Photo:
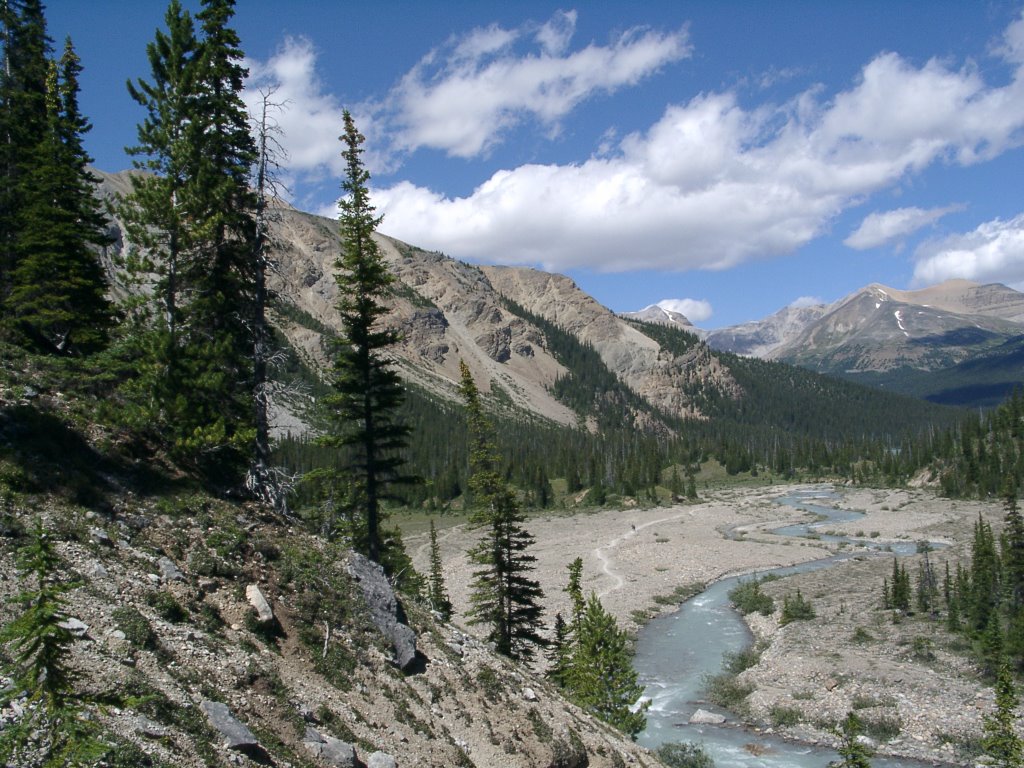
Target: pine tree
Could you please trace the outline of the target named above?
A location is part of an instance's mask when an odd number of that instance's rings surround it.
[[[405,461],[400,452],[406,446],[409,430],[397,416],[404,396],[401,383],[387,352],[399,339],[396,331],[380,326],[393,277],[389,274],[373,234],[379,222],[369,201],[369,174],[362,161],[364,138],[357,130],[351,115],[345,110],[343,142],[346,167],[339,219],[344,251],[336,262],[339,297],[337,306],[342,326],[340,335],[333,343],[332,394],[324,399],[330,432],[320,441],[323,445],[349,449],[349,461],[340,473],[330,472],[331,477],[320,476],[330,485],[355,484],[363,528],[354,537],[355,546],[373,560],[382,561],[381,504],[391,485],[408,480],[399,473]]]
[[[579,628],[576,648],[569,676],[568,690],[571,699],[596,716],[633,737],[643,729],[646,723],[644,710],[635,706],[643,691],[633,668],[628,638],[623,630],[618,627],[613,616],[604,609],[594,592],[587,601]]]
[[[981,742],[986,755],[994,760],[994,765],[1004,768],[1018,768],[1024,764],[1024,744],[1015,729],[1017,707],[1019,703],[1011,672],[1006,664],[1002,664],[998,670],[995,687],[996,712],[983,717],[984,736]]]
[[[1017,495],[1017,484],[1013,475],[1007,475],[1004,479],[1001,495],[1003,499],[1005,512],[1005,547],[1004,570],[1006,582],[1006,592],[1009,604],[1008,609],[1014,616],[1024,611],[1024,520],[1019,509]]]
[[[554,630],[554,637],[549,652],[550,665],[547,674],[561,689],[569,685],[574,647],[570,628],[560,612],[555,615]]]
[[[62,625],[67,619],[63,594],[76,585],[59,581],[57,573],[60,563],[52,541],[37,520],[30,541],[18,551],[19,576],[26,581],[35,581],[35,587],[24,590],[16,599],[23,607],[22,613],[2,629],[0,640],[10,642],[14,652],[14,675],[16,686],[4,693],[16,694],[23,690],[28,692],[30,702],[38,703],[38,708],[29,707],[22,719],[0,730],[0,759],[5,765],[28,764],[23,759],[27,745],[33,741],[30,751],[45,767],[93,765],[108,749],[96,737],[96,723],[79,718],[84,699],[73,689],[77,676],[67,663],[74,636]],[[46,737],[39,739],[40,730]]]
[[[872,754],[870,749],[857,738],[863,733],[863,725],[859,718],[851,711],[847,715],[836,732],[840,739],[840,744],[837,750],[843,760],[829,762],[829,768],[871,768],[870,758]]]
[[[16,244],[17,262],[11,276],[11,286],[6,307],[9,324],[27,344],[42,352],[77,353],[95,351],[105,343],[111,322],[111,307],[105,295],[106,281],[95,250],[108,243],[106,220],[92,191],[97,180],[86,168],[91,159],[85,152],[81,136],[92,128],[78,109],[78,76],[82,69],[69,37],[59,63],[51,60],[47,86],[47,127],[35,148],[32,166],[24,171],[24,193]]]
[[[429,535],[430,553],[430,571],[428,579],[428,586],[427,595],[429,603],[432,609],[440,614],[444,622],[450,620],[453,607],[447,592],[444,582],[442,565],[434,520],[431,518]]]
[[[470,551],[470,559],[481,568],[474,572],[472,596],[471,623],[489,625],[488,640],[494,643],[497,651],[513,658],[531,658],[536,647],[546,644],[540,635],[543,592],[538,582],[530,577],[535,559],[528,551],[534,539],[523,526],[525,519],[519,508],[515,495],[504,479],[493,441],[493,429],[484,413],[477,388],[465,363],[460,360],[460,391],[466,407],[470,446],[470,477],[468,482],[475,508],[469,522],[484,532],[479,544]]]
[[[143,407],[139,422],[168,437],[177,459],[191,463],[219,484],[233,484],[248,461],[254,439],[252,397],[253,196],[248,185],[250,165],[257,159],[240,94],[245,73],[235,33],[227,26],[234,9],[228,0],[207,0],[199,16],[204,37],[198,38],[192,16],[173,0],[165,14],[167,32],[159,31],[147,48],[152,80],[129,83],[129,93],[147,112],[138,129],[139,144],[128,151],[144,158],[135,164],[153,174],[132,176],[132,190],[119,207],[131,247],[124,267],[137,280],[139,299],[126,309],[138,335],[139,376],[135,387]]]
[[[4,307],[12,286],[13,274],[18,262],[17,241],[23,226],[22,216],[27,188],[27,176],[36,163],[38,143],[47,135],[47,86],[51,41],[47,35],[42,3],[37,0],[7,0],[0,7],[0,20],[4,60],[0,69],[0,309],[6,314]]]

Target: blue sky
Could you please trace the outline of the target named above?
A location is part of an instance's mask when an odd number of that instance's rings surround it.
[[[298,207],[332,215],[340,177],[340,112],[347,107],[365,134],[375,201],[385,218],[380,231],[466,261],[534,266],[571,275],[584,290],[615,311],[627,311],[664,301],[707,329],[757,319],[795,302],[832,301],[873,281],[909,289],[957,277],[1024,288],[1024,20],[1021,4],[1001,2],[852,2],[601,2],[580,3],[378,0],[374,3],[239,0],[236,21],[251,72],[249,96],[271,86],[288,107],[279,114],[290,198]],[[58,44],[70,33],[83,62],[82,105],[94,124],[86,144],[103,170],[125,169],[141,112],[127,95],[125,80],[150,77],[144,48],[162,22],[165,4],[148,0],[55,0],[48,5],[49,32]]]

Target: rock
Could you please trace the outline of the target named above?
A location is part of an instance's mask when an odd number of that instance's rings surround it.
[[[160,585],[161,577],[156,574],[150,573],[146,575],[148,580],[155,585]]]
[[[397,764],[395,758],[389,754],[377,751],[371,754],[367,759],[366,764],[367,768],[397,768]]]
[[[179,568],[167,556],[161,556],[157,562],[157,566],[160,571],[161,575],[165,581],[184,581],[185,577]]]
[[[827,691],[832,691],[840,685],[839,681],[833,678],[829,678],[824,684]]]
[[[89,628],[85,623],[78,619],[70,616],[69,618],[59,623],[58,626],[66,630],[76,637],[80,638],[85,636]]]
[[[246,597],[252,607],[256,610],[258,619],[261,624],[265,624],[274,620],[274,613],[269,603],[256,584],[249,584],[246,588]]]
[[[538,700],[537,694],[535,692],[532,688],[527,687],[523,691],[523,699],[530,702],[534,702]]]
[[[88,573],[91,578],[105,578],[109,575],[107,570],[100,562],[94,562],[90,567]]]
[[[222,744],[224,748],[244,751],[259,748],[258,740],[247,727],[233,716],[225,704],[208,700],[203,700],[200,705],[210,724],[222,737]]]
[[[96,544],[103,546],[113,546],[113,543],[108,533],[101,528],[93,527],[89,529],[90,539]]]
[[[689,719],[689,724],[712,724],[716,725],[723,724],[727,719],[722,715],[702,709],[697,709]]]
[[[330,736],[321,735],[316,729],[307,726],[303,742],[304,746],[312,753],[330,765],[339,768],[356,768],[359,764],[356,758],[355,750],[352,745]]]
[[[371,621],[378,630],[391,641],[394,652],[394,662],[404,671],[408,671],[416,660],[416,640],[415,633],[404,621],[404,614],[401,610],[391,586],[384,574],[382,567],[361,555],[353,552],[349,555],[348,571],[356,580],[368,609]]]
[[[136,731],[142,735],[151,738],[162,738],[168,735],[170,729],[150,719],[144,715],[139,715],[136,721]]]

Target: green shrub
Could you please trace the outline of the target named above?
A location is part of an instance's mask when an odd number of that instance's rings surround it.
[[[486,698],[495,702],[499,700],[502,690],[501,682],[494,670],[489,667],[482,667],[478,672],[476,676],[476,681],[482,689]]]
[[[929,638],[921,636],[913,637],[911,648],[911,657],[917,661],[927,663],[935,661],[936,657],[934,653],[934,642]]]
[[[750,668],[755,666],[759,663],[761,655],[761,650],[752,646],[750,648],[735,652],[728,652],[723,655],[723,665],[726,670],[733,675],[737,675]]]
[[[774,602],[771,596],[761,592],[760,587],[761,582],[756,578],[750,581],[742,581],[728,593],[729,599],[741,614],[745,615],[756,612],[769,617],[774,611]]]
[[[795,596],[786,595],[780,620],[780,625],[785,625],[795,621],[807,620],[815,618],[816,614],[812,604],[803,597],[798,588]]]
[[[897,716],[882,716],[874,719],[862,719],[863,730],[866,735],[880,742],[887,742],[897,737],[901,732],[902,726],[901,722]]]
[[[770,707],[769,712],[769,719],[774,727],[794,726],[800,723],[803,718],[802,712],[796,708],[775,704]]]
[[[156,640],[150,622],[135,608],[131,606],[122,606],[115,609],[112,614],[116,627],[125,635],[125,639],[132,645],[141,648],[154,649]]]
[[[874,641],[875,639],[873,635],[868,630],[863,627],[857,627],[852,636],[851,639],[854,643],[861,644],[866,644]]]
[[[714,768],[714,762],[702,745],[693,743],[666,743],[659,747],[656,754],[661,761],[670,768]]]
[[[188,617],[188,613],[171,593],[163,591],[156,591],[149,593],[146,597],[146,604],[154,608],[158,616],[167,621],[174,623],[179,623],[183,621]]]
[[[738,712],[743,709],[746,697],[754,690],[752,686],[739,683],[735,675],[728,673],[721,673],[717,675],[707,675],[702,679],[702,684],[706,698],[716,705]]]

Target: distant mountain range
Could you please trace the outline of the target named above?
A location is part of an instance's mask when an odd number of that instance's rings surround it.
[[[1001,284],[979,284],[963,280],[954,280],[916,291],[902,291],[873,283],[832,304],[785,308],[765,319],[712,331],[697,331],[713,349],[786,362],[820,372],[948,404],[989,406],[998,403],[1016,386],[1024,384],[1024,294]],[[682,328],[690,324],[686,317],[654,307],[625,315]]]

